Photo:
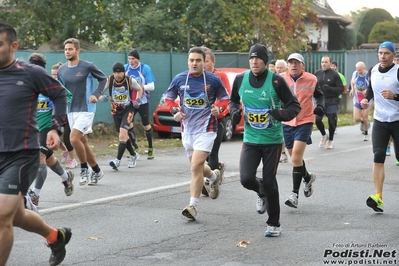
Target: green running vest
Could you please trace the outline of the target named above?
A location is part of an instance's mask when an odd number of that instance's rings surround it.
[[[239,89],[239,93],[243,107],[244,123],[244,142],[252,144],[283,144],[283,138],[282,123],[273,118],[269,113],[269,109],[281,109],[281,101],[274,89],[272,82],[273,72],[267,70],[268,72],[265,82],[261,88],[255,88],[250,85],[249,78],[250,71],[245,72],[242,83]]]

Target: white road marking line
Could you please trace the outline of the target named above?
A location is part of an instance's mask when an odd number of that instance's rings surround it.
[[[156,192],[179,187],[186,186],[190,184],[190,181],[186,181],[188,182],[183,182],[170,185],[153,188],[124,194],[97,199],[88,201],[60,206],[56,207],[48,208],[40,210],[39,211],[40,214],[45,214],[58,211],[74,208],[86,205],[95,204],[112,201],[121,199],[140,195],[149,193]]]

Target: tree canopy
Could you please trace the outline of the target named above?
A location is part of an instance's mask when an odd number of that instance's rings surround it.
[[[370,42],[378,43],[386,41],[399,42],[399,25],[397,22],[393,21],[383,21],[385,22],[380,22],[376,23],[372,29],[368,39],[369,39],[369,43]]]
[[[317,27],[321,27],[320,21],[310,8],[312,0],[183,0],[163,0],[153,1],[121,0],[117,1],[103,0],[92,1],[88,0],[65,0],[63,4],[53,0],[4,0],[3,5],[7,7],[0,12],[0,19],[13,25],[17,28],[21,47],[35,49],[41,44],[53,38],[62,41],[71,37],[98,44],[105,50],[127,50],[133,47],[148,51],[166,51],[173,50],[182,52],[186,51],[192,46],[205,45],[213,50],[232,51],[246,51],[254,43],[261,43],[272,49],[279,57],[287,52],[308,50],[308,40],[305,28],[305,19],[309,20]]]
[[[365,38],[365,42],[369,42],[368,38],[372,29],[376,23],[384,21],[394,21],[394,20],[390,13],[384,9],[379,8],[376,8],[372,9],[368,9],[364,15],[360,24],[359,31],[364,37]]]

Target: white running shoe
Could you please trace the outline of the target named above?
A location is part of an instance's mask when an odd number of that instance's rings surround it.
[[[327,133],[326,135],[322,136],[322,137],[319,143],[319,148],[324,148],[327,142],[329,137]]]
[[[109,164],[112,168],[113,170],[118,171],[118,167],[120,166],[120,160],[116,159],[115,160],[111,160],[109,163]]]
[[[288,198],[285,202],[286,205],[293,208],[297,208],[298,202],[298,194],[294,192],[291,192],[291,193]]]
[[[34,205],[31,199],[30,195],[28,195],[28,192],[25,196],[25,202],[26,200],[25,208],[33,211],[37,213],[39,213],[37,208],[38,207]]]
[[[91,175],[90,182],[88,184],[89,186],[93,186],[98,184],[98,180],[102,179],[103,175],[104,177],[104,173],[101,169],[100,172],[96,173],[93,171]]]
[[[86,185],[89,181],[89,173],[88,169],[82,169],[80,175],[79,185],[82,186]]]
[[[285,153],[281,153],[280,159],[279,162],[282,163],[287,163],[288,162],[288,158],[286,154]]]
[[[329,140],[327,143],[327,149],[334,149],[335,145],[334,147],[334,142]]]
[[[281,232],[281,228],[280,226],[276,227],[278,226],[267,226],[267,228],[265,232],[265,236],[268,237],[276,237],[280,236]]]
[[[184,216],[190,220],[195,221],[197,216],[197,212],[195,207],[191,205],[190,205],[188,206],[187,206],[183,209],[182,214]]]
[[[216,177],[216,179],[210,184],[210,188],[209,195],[212,199],[217,199],[219,196],[220,192],[221,174],[219,169],[216,169],[212,171],[215,173]]]
[[[305,197],[310,197],[312,195],[313,191],[312,184],[315,180],[316,179],[316,175],[313,173],[309,172],[310,180],[308,183],[304,181],[303,180],[304,186],[304,193]]]
[[[262,198],[258,196],[257,200],[256,207],[258,214],[264,214],[266,211],[266,198]]]
[[[129,159],[128,168],[134,168],[136,166],[136,162],[139,158],[140,156],[139,152],[138,154],[137,152],[135,156],[131,155],[130,155]]]

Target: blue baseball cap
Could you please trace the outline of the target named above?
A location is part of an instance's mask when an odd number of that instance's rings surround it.
[[[385,48],[390,50],[390,51],[394,53],[396,52],[394,43],[393,43],[389,41],[384,41],[386,42],[381,43],[379,47],[379,49]]]

